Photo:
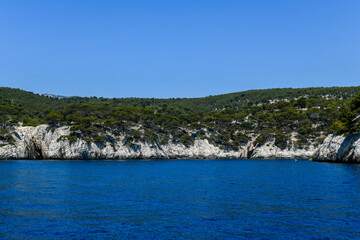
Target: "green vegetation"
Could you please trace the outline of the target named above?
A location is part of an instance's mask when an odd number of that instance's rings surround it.
[[[7,144],[12,144],[16,141],[15,140],[12,136],[13,135],[9,134],[9,131],[3,128],[0,128],[0,141],[4,143],[0,143],[0,146],[3,146]]]
[[[332,128],[336,133],[341,134],[347,135],[351,134],[356,133],[360,130],[360,123],[359,125],[360,119],[360,92],[355,98],[351,100],[350,104],[345,106],[340,114],[339,119],[333,124]]]
[[[15,125],[21,123],[25,126],[35,126],[41,124],[48,124],[53,130],[62,125],[72,126],[70,136],[62,136],[72,142],[79,138],[101,145],[106,142],[110,142],[114,146],[117,141],[122,141],[130,147],[139,142],[148,142],[158,145],[163,145],[169,142],[191,145],[196,138],[206,139],[212,143],[224,149],[235,150],[247,144],[250,139],[256,137],[255,143],[261,145],[270,140],[274,141],[275,145],[283,149],[292,146],[305,147],[311,142],[317,144],[321,143],[325,135],[333,131],[341,133],[349,133],[359,130],[358,122],[360,95],[351,100],[360,91],[360,87],[332,88],[275,89],[263,90],[255,90],[201,98],[178,99],[106,98],[85,98],[81,97],[59,98],[48,97],[16,89],[6,88],[0,88],[0,141],[10,145],[14,140],[8,137],[9,133],[4,131]],[[120,139],[114,136],[125,136]]]

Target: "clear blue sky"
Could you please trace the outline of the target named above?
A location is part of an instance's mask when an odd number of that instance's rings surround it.
[[[52,1],[46,0],[0,0],[0,86],[15,87],[38,93],[50,93],[69,96],[140,97],[198,97],[254,89],[286,87],[349,86],[360,86],[360,0],[246,0],[113,0],[85,0]]]

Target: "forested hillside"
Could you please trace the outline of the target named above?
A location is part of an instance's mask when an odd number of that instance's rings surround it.
[[[350,105],[351,100],[360,91],[360,87],[333,87],[327,88],[279,89],[253,90],[201,98],[169,99],[121,98],[72,97],[66,98],[59,98],[40,95],[18,89],[0,88],[0,140],[11,144],[13,140],[9,132],[12,126],[20,125],[25,126],[34,126],[45,123],[54,128],[63,125],[71,125],[71,134],[63,137],[73,141],[80,137],[86,141],[99,143],[116,141],[115,136],[122,134],[126,134],[125,143],[130,145],[140,141],[151,142],[161,145],[170,142],[180,142],[186,145],[191,145],[196,138],[206,139],[215,145],[225,149],[236,149],[246,144],[252,138],[256,138],[255,143],[259,145],[264,144],[268,141],[274,141],[275,145],[281,148],[306,147],[310,144],[319,144],[329,132],[341,131],[341,124],[335,123],[343,109]]]
[[[333,124],[332,129],[333,130],[337,133],[346,135],[353,134],[357,133],[360,129],[360,92],[355,98],[351,100],[349,104],[346,104],[346,105],[342,110],[337,121]]]

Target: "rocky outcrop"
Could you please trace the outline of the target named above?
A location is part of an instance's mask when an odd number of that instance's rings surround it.
[[[165,159],[176,159],[180,158],[203,159],[230,158],[306,158],[311,157],[314,151],[314,147],[310,146],[309,150],[301,149],[281,149],[277,147],[271,142],[259,147],[251,141],[247,145],[236,151],[225,150],[211,144],[205,139],[196,139],[193,145],[187,146],[181,143],[170,143],[163,145],[159,145],[155,143],[147,143],[141,142],[130,145],[123,144],[125,136],[113,136],[116,141],[111,143],[110,142],[102,143],[87,142],[81,139],[77,139],[71,144],[67,138],[62,137],[70,134],[70,129],[66,126],[56,128],[52,128],[47,125],[41,125],[36,127],[15,127],[10,133],[16,141],[12,144],[8,144],[4,146],[0,147],[0,159],[148,159],[152,158]]]
[[[250,158],[257,158],[276,159],[280,158],[282,159],[286,159],[303,158],[301,159],[310,158],[313,154],[316,148],[312,145],[310,145],[306,148],[302,148],[302,149],[293,147],[289,149],[288,148],[284,149],[281,149],[278,147],[272,142],[269,142],[259,147],[255,147],[255,148],[250,156]]]
[[[343,136],[329,135],[320,146],[314,153],[313,158],[315,161],[346,162],[360,162],[360,133],[347,136]]]

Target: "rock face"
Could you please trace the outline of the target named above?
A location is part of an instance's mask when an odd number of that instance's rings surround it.
[[[15,140],[15,144],[10,144],[0,147],[0,159],[147,159],[151,158],[166,159],[188,158],[195,159],[235,158],[308,158],[312,156],[315,149],[311,145],[308,150],[300,149],[280,149],[270,142],[260,147],[254,146],[253,141],[244,146],[238,151],[230,151],[221,149],[209,143],[208,140],[196,139],[193,145],[187,146],[180,143],[169,143],[161,146],[154,143],[145,143],[141,142],[130,145],[123,144],[123,140],[125,136],[118,136],[116,143],[96,143],[78,139],[71,143],[67,138],[60,138],[70,134],[70,129],[66,126],[53,129],[47,125],[41,125],[36,127],[16,127],[11,134]]]
[[[346,137],[342,136],[329,135],[315,152],[313,158],[314,160],[319,161],[347,162],[360,162],[360,133],[352,135]]]
[[[254,139],[237,151],[231,151],[225,150],[213,145],[206,140],[200,139],[196,139],[193,145],[189,146],[179,143],[169,143],[165,145],[159,145],[155,143],[147,143],[141,142],[130,145],[123,144],[125,136],[116,136],[118,140],[113,143],[101,143],[87,142],[81,139],[77,139],[71,144],[67,138],[61,138],[61,136],[65,136],[70,134],[70,128],[66,126],[53,129],[47,125],[42,125],[35,127],[17,127],[10,132],[15,140],[14,144],[0,145],[0,159],[148,159],[152,158],[165,159],[181,159],[179,158],[200,159],[233,158],[263,158],[267,159],[278,158],[312,158],[316,161],[351,162],[360,162],[360,134],[350,135],[346,137],[342,136],[329,135],[317,149],[312,144],[306,149],[291,148],[289,149],[281,149],[275,146],[274,142],[268,142],[261,146],[254,145]]]
[[[280,158],[284,159],[286,158],[290,159],[297,158],[310,158],[313,154],[316,148],[312,145],[309,146],[308,149],[300,149],[296,148],[284,149],[280,149],[279,147],[275,146],[273,142],[271,142],[259,147],[256,147],[251,155],[251,158],[260,158],[260,159],[264,158],[271,159]]]

